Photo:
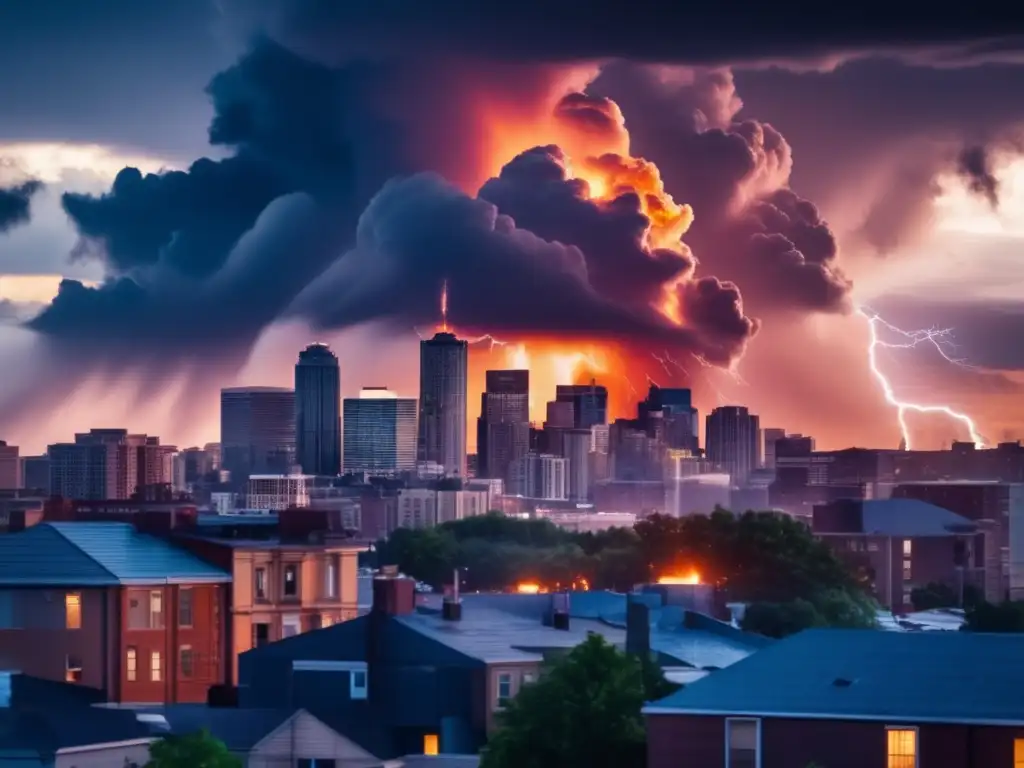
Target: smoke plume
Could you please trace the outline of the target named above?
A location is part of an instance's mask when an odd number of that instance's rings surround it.
[[[999,183],[993,172],[991,159],[986,146],[971,146],[963,149],[958,157],[957,166],[957,171],[965,181],[969,190],[973,193],[982,197],[994,208],[998,207],[999,201]]]
[[[15,186],[0,188],[0,234],[5,233],[15,226],[28,222],[30,215],[30,203],[32,196],[42,188],[41,182],[34,180],[29,180]]]

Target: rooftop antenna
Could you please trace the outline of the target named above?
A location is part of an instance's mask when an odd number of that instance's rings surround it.
[[[441,305],[442,327],[443,332],[447,333],[448,331],[447,315],[448,311],[448,286],[446,278],[443,282],[441,296]]]

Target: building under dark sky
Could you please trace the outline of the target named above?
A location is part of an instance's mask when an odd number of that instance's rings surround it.
[[[466,477],[466,465],[468,344],[451,333],[439,332],[431,339],[420,342],[420,392],[418,446],[418,460],[426,462],[435,462],[443,467],[448,476]]]
[[[358,398],[346,398],[343,403],[344,423],[344,440],[343,463],[345,473],[367,472],[379,475],[415,469],[417,450],[417,402],[415,398],[400,398],[393,392],[382,387],[362,388]]]
[[[512,462],[529,452],[530,433],[529,410],[529,370],[488,370],[486,374],[486,388],[481,397],[481,412],[477,427],[478,477],[500,478],[508,482],[509,468]]]
[[[293,390],[279,387],[238,387],[221,390],[221,424],[222,468],[230,472],[232,485],[243,485],[250,474],[287,474],[295,463],[295,395]]]
[[[713,464],[730,474],[733,483],[742,486],[760,463],[760,433],[759,416],[750,413],[746,407],[736,406],[723,406],[714,409],[706,420],[706,458]]]
[[[332,476],[337,475],[341,468],[341,414],[340,371],[338,359],[325,344],[310,344],[300,354],[295,369],[295,425],[296,461],[304,474]]]
[[[570,402],[573,406],[574,429],[588,429],[596,425],[607,424],[608,395],[606,387],[599,385],[593,381],[589,384],[581,385],[557,385],[556,390],[556,402]]]

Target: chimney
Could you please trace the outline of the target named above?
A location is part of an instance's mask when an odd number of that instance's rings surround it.
[[[641,659],[650,656],[650,629],[649,606],[632,595],[627,595],[626,632],[626,652]]]
[[[415,611],[415,594],[414,581],[398,574],[397,566],[384,566],[381,571],[373,580],[373,602],[372,609],[374,613],[396,616],[411,614]]]
[[[444,597],[442,605],[442,618],[447,621],[461,621],[462,609],[460,597],[460,576],[459,569],[455,568],[454,574],[453,584],[450,597],[447,593]]]
[[[570,598],[568,593],[563,592],[552,594],[552,603],[551,626],[558,630],[569,630],[570,626]]]

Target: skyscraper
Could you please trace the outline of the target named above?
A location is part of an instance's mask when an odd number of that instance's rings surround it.
[[[512,462],[529,452],[530,431],[529,414],[529,370],[491,370],[486,372],[486,390],[481,396],[481,412],[477,427],[477,448],[478,462],[477,473],[479,477],[503,479],[507,483],[509,479],[509,467]]]
[[[393,392],[381,387],[362,388],[358,398],[346,398],[343,402],[344,424],[344,440],[343,463],[345,473],[364,472],[387,474],[415,468],[417,452],[417,401],[413,398],[400,398]]]
[[[666,448],[686,450],[696,452],[699,447],[699,426],[697,409],[693,407],[691,390],[687,388],[663,388],[651,383],[647,398],[638,404],[638,423],[650,435],[659,437]]]
[[[468,344],[451,333],[439,332],[431,339],[422,341],[420,345],[420,400],[418,446],[418,460],[426,462],[433,462],[442,466],[448,475],[466,477],[467,388]]]
[[[240,387],[221,390],[221,467],[230,472],[232,484],[239,488],[245,487],[249,474],[290,474],[295,462],[295,395],[292,389],[273,387]]]
[[[338,475],[341,468],[341,417],[340,372],[338,359],[325,344],[310,344],[300,354],[295,369],[295,429],[296,461],[305,475]]]
[[[607,412],[608,395],[605,387],[596,384],[596,380],[586,385],[556,385],[556,402],[570,402],[573,406],[573,428],[580,429],[588,429],[596,425],[608,423]]]
[[[734,406],[723,406],[713,410],[706,420],[706,456],[709,462],[729,473],[734,484],[743,485],[747,480],[754,469],[758,467],[760,459],[760,440],[759,417],[750,413],[746,407]]]

